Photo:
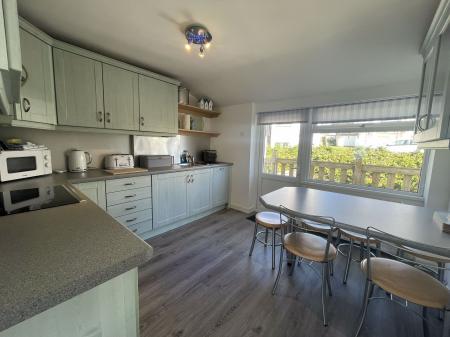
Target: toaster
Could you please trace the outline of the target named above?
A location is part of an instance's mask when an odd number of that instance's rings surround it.
[[[110,155],[105,156],[105,168],[108,169],[131,168],[135,167],[134,166],[134,159],[132,155],[128,154],[114,154]]]

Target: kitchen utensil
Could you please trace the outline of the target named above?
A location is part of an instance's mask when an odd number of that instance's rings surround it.
[[[82,172],[87,171],[87,167],[92,161],[92,157],[90,153],[86,151],[80,150],[73,150],[69,153],[68,158],[68,167],[70,172]]]
[[[105,168],[108,169],[131,168],[135,167],[134,166],[134,158],[132,155],[128,154],[113,154],[105,157]]]

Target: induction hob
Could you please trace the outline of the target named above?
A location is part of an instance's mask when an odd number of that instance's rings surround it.
[[[64,185],[58,185],[54,186],[43,186],[0,192],[0,216],[5,216],[20,213],[62,206],[72,204],[78,203],[81,201],[73,195]]]

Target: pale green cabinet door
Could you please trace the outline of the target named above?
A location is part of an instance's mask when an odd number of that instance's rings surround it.
[[[22,77],[23,79],[21,89],[21,119],[24,120],[52,124],[56,124],[56,113],[54,87],[54,83],[51,47],[36,37],[24,30],[20,28],[20,34],[23,68]]]
[[[138,74],[111,65],[103,64],[104,105],[105,117],[105,128],[111,129],[130,130],[139,130],[139,109],[138,86]]]
[[[139,75],[139,90],[140,112],[140,130],[175,134],[179,133],[178,132],[178,89],[176,85],[164,82],[147,76]]]
[[[103,92],[102,73],[102,66],[100,62],[69,52],[55,48],[53,49],[57,110],[58,124],[72,126],[87,127],[104,128]]]
[[[93,202],[106,211],[106,200],[105,181],[99,181],[97,182],[92,182],[73,184],[73,185],[89,198]]]

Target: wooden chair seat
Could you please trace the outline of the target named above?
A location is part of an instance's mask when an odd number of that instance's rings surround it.
[[[284,235],[284,246],[286,250],[295,255],[299,257],[302,257],[308,260],[318,262],[324,262],[334,260],[336,257],[337,252],[335,247],[331,243],[330,245],[328,254],[328,258],[325,258],[325,251],[327,243],[327,240],[319,236],[313,234],[301,232],[295,232]]]
[[[280,219],[280,215],[279,213],[264,211],[265,212],[260,212],[256,214],[255,219],[258,224],[264,227],[272,229],[280,228],[281,226]],[[284,217],[283,215],[283,220],[284,222],[288,221],[288,220],[285,215]]]
[[[450,258],[438,255],[423,251],[408,247],[403,246],[402,249],[405,252],[411,255],[419,258],[437,263],[441,263],[446,264],[450,263]]]
[[[354,241],[358,242],[362,242],[367,240],[367,237],[363,234],[361,234],[354,232],[342,229],[339,229],[339,230],[343,236],[353,240]],[[372,239],[370,241],[371,244],[375,244],[379,242],[378,240]]]
[[[322,224],[307,220],[302,220],[302,226],[307,230],[319,233],[326,234],[329,232],[331,226]]]
[[[394,260],[383,258],[370,258],[371,268],[371,281],[386,291],[411,302],[427,307],[439,309],[441,310],[450,304],[450,290],[446,288],[443,284],[431,276],[424,272],[407,264]],[[361,262],[361,267],[364,273],[367,273],[367,261],[366,259]]]

